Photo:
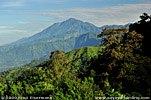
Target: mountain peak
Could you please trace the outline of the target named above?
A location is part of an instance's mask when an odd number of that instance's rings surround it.
[[[75,24],[80,23],[78,24],[82,23],[81,24],[85,22],[82,21],[74,18],[70,18],[63,22],[63,24],[67,23],[65,24],[69,23],[67,24],[71,23],[69,24]]]
[[[75,36],[83,34],[90,32],[96,32],[96,33],[100,32],[100,29],[94,25],[90,23],[81,21],[82,20],[78,20],[74,18],[70,18],[62,22],[55,23],[42,31],[32,36],[27,39],[25,39],[21,42],[23,43],[31,41],[48,39],[48,37],[50,41],[50,39],[54,39],[55,36],[55,39],[62,39],[62,37],[70,34],[70,36]]]
[[[70,18],[65,21],[81,21],[74,18]]]

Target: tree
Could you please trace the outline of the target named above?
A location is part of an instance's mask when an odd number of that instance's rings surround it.
[[[149,84],[151,79],[148,74],[147,74],[150,69],[150,65],[151,59],[149,58],[147,58],[142,55],[141,54],[142,50],[141,45],[142,47],[142,41],[144,37],[142,34],[139,34],[134,31],[127,32],[129,31],[125,28],[115,29],[111,29],[105,28],[102,33],[97,36],[103,38],[103,46],[105,47],[102,53],[100,53],[99,57],[91,67],[91,69],[95,71],[96,76],[95,79],[100,86],[103,87],[103,83],[104,85],[107,79],[108,80],[112,87],[116,89],[119,89],[118,84],[122,82],[123,88],[120,90],[124,92],[124,93],[129,92],[136,91],[144,95],[148,94],[143,92],[151,86]],[[143,86],[141,84],[143,78],[144,80],[144,77],[148,80],[143,81],[144,85],[145,83],[147,85]],[[144,76],[141,75],[142,73]],[[140,87],[140,88],[137,87],[141,86]],[[143,69],[143,73],[142,71]]]
[[[142,44],[143,42],[142,48],[142,52],[143,50],[142,54],[146,56],[151,57],[151,52],[150,54],[151,49],[149,45],[147,44],[151,42],[150,36],[151,34],[151,14],[150,16],[146,13],[142,13],[144,14],[140,16],[141,20],[135,23],[130,25],[129,28],[129,30],[130,32],[135,31],[140,34],[144,36],[143,40]]]
[[[71,68],[71,66],[70,66],[68,58],[66,56],[64,51],[55,51],[51,53],[50,60],[49,69],[50,67],[50,75],[52,79],[55,79],[60,77],[68,72]]]
[[[115,29],[111,29],[105,28],[103,32],[97,36],[100,37],[104,36],[103,42],[103,46],[105,46],[105,49],[102,56],[101,54],[99,58],[102,63],[101,62],[101,67],[106,71],[108,71],[104,73],[107,73],[117,77],[121,77],[125,75],[126,71],[131,72],[133,68],[131,63],[130,65],[130,62],[134,63],[136,59],[136,54],[133,53],[136,51],[140,51],[141,43],[143,36],[141,34],[137,34],[135,31],[127,33],[127,29],[125,28]],[[130,66],[128,67],[127,68],[127,63]],[[129,69],[130,67],[131,69],[131,70]]]
[[[0,75],[0,83],[5,83],[5,81]]]

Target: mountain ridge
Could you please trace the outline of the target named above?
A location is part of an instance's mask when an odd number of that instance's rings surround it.
[[[21,43],[25,43],[31,41],[31,42],[33,41],[42,39],[47,38],[52,39],[56,38],[60,39],[59,35],[63,36],[64,38],[66,35],[67,34],[72,34],[74,33],[78,35],[76,36],[89,32],[95,32],[99,33],[100,31],[100,29],[96,26],[87,22],[84,22],[73,18],[69,18],[71,19],[68,19],[62,22],[55,23],[47,28],[36,34],[30,37],[26,38],[21,41]]]
[[[97,38],[97,34],[101,32],[103,30],[98,27],[90,23],[81,21],[73,18],[71,18],[63,22],[55,23],[42,31],[30,37],[21,39],[15,42],[8,45],[0,46],[0,71],[4,71],[3,70],[16,67],[21,66],[30,62],[35,59],[39,59],[45,56],[50,54],[50,52],[57,50],[62,50],[66,52],[70,51],[77,48],[88,46],[94,46],[100,42],[101,40]]]

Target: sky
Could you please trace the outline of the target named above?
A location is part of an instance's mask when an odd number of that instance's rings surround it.
[[[119,25],[123,25],[128,23],[132,23],[138,21],[141,14],[145,12],[151,15],[151,0],[0,0],[0,45],[4,45],[8,43],[10,43],[22,38],[31,36],[39,32],[48,27],[54,23],[59,22],[66,20],[70,18],[74,18],[87,22],[91,23],[99,27],[103,26],[104,25],[112,25],[114,24]]]

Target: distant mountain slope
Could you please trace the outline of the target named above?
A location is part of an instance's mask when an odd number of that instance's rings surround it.
[[[99,28],[99,29],[103,30],[106,26],[107,27],[110,29],[116,28],[117,29],[123,27],[129,28],[129,25],[132,23],[127,23],[129,24],[121,25],[105,25]]]
[[[35,59],[38,59],[46,55],[49,55],[51,51],[60,50],[62,50],[67,52],[73,50],[73,49],[88,46],[92,46],[100,42],[100,39],[96,38],[96,33],[89,32],[91,33],[88,33],[81,35],[77,37],[73,37],[65,40],[58,40],[51,42],[47,41],[49,42],[34,43],[29,45],[16,45],[5,53],[1,53],[0,56],[0,66],[4,66],[4,68],[1,68],[1,71],[18,66],[21,66]]]
[[[35,59],[44,59],[49,58],[46,56],[50,54],[50,52],[57,50],[62,50],[66,52],[70,51],[77,48],[88,46],[93,46],[99,43],[101,40],[97,38],[97,34],[101,32],[104,27],[100,28],[90,23],[81,21],[73,18],[71,18],[67,20],[62,22],[56,23],[47,28],[41,32],[34,35],[30,37],[21,39],[13,43],[7,45],[1,46],[0,47],[0,71],[3,71],[12,68],[20,66],[24,66],[23,65],[28,63]]]
[[[76,37],[82,34],[84,34],[90,32],[94,32],[99,33],[100,31],[99,27],[97,27],[94,25],[90,23],[81,21],[73,18],[71,18],[65,21],[56,23],[47,28],[40,32],[28,38],[25,38],[18,41],[12,44],[14,44],[27,43],[32,42],[34,41],[35,42],[33,43],[38,42],[53,41],[65,39],[72,37]]]

